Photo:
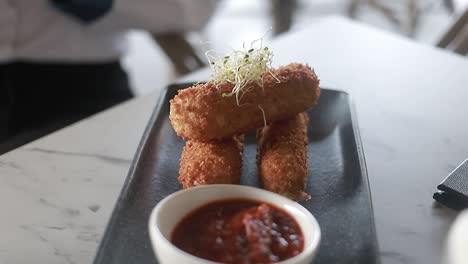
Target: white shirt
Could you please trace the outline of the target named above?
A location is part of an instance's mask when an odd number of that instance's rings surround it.
[[[94,22],[85,24],[53,7],[48,0],[0,0],[0,63],[16,60],[47,62],[95,62],[113,60],[118,58],[126,49],[125,34],[128,29],[144,29],[153,33],[170,32],[187,32],[201,29],[209,19],[215,7],[215,0],[114,0],[112,8],[108,13]]]

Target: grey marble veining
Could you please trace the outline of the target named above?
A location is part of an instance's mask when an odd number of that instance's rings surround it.
[[[85,157],[94,158],[100,160],[104,162],[112,163],[117,165],[118,164],[129,165],[131,162],[131,160],[117,157],[113,157],[109,155],[105,155],[94,153],[82,153],[74,152],[60,151],[41,148],[35,147],[31,147],[33,148],[24,148],[23,150],[34,152],[39,152],[47,154],[63,156],[80,157]]]
[[[0,157],[0,206],[2,213],[0,220],[0,263],[10,264],[23,263],[90,263],[94,257],[95,251],[124,180],[145,125],[156,101],[156,96],[149,96],[123,105],[79,123]]]

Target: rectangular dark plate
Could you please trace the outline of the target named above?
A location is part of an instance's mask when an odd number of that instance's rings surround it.
[[[347,93],[333,90],[323,89],[317,107],[307,112],[310,116],[308,153],[309,157],[309,177],[306,191],[312,196],[311,200],[300,203],[318,219],[322,232],[322,240],[315,263],[335,264],[340,263],[379,263],[379,254],[374,223],[370,192],[364,158],[353,108]],[[184,144],[183,140],[176,135],[169,121],[169,100],[174,97],[178,89],[187,87],[192,84],[171,85],[163,92],[146,129],[103,238],[94,262],[95,264],[112,263],[157,263],[149,241],[148,230],[148,218],[153,207],[163,198],[181,188],[177,180],[180,154]],[[246,134],[242,179],[242,184],[258,186],[256,164],[256,146],[254,134]]]

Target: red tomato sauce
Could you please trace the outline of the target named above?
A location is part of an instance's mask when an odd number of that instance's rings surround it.
[[[225,263],[273,263],[285,260],[301,253],[304,246],[304,240],[302,232],[294,218],[284,211],[270,204],[244,199],[228,199],[207,204],[185,216],[176,226],[172,234],[171,241],[174,245],[186,252],[204,259]]]

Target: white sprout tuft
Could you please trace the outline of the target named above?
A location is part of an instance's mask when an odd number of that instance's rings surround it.
[[[263,118],[264,123],[264,127],[268,126],[267,125],[266,117],[264,109],[259,105],[256,106],[261,110]]]
[[[249,83],[254,82],[263,88],[263,80],[262,75],[266,72],[270,72],[273,55],[272,51],[267,47],[263,47],[263,37],[252,42],[249,48],[245,48],[245,42],[242,50],[234,50],[230,55],[218,57],[212,55],[213,50],[205,53],[212,71],[212,81],[213,81],[219,84],[225,82],[235,84],[231,92],[223,94],[223,96],[236,96],[236,99],[238,106],[243,94],[250,89],[245,89]]]

